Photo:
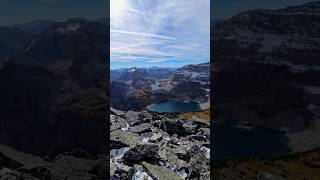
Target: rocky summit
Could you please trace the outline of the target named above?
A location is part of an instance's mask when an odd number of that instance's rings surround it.
[[[69,179],[67,180],[76,179],[90,180],[97,179],[107,179],[106,175],[107,157],[105,156],[101,156],[97,159],[93,159],[85,152],[79,149],[76,149],[69,153],[60,154],[53,158],[48,157],[44,158],[26,153],[20,152],[12,148],[6,146],[0,145],[0,179],[15,180],[23,179],[32,180],[49,179],[54,180]]]
[[[118,180],[123,179],[130,179],[137,180],[141,179],[156,180],[194,179],[210,179],[210,166],[209,162],[210,156],[210,151],[209,147],[210,143],[210,123],[198,123],[202,120],[194,119],[178,120],[162,113],[157,113],[146,111],[137,112],[131,111],[123,112],[110,107],[110,179]]]

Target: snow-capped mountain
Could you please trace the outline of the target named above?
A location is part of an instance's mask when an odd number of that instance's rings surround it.
[[[145,107],[148,103],[166,100],[175,99],[190,100],[204,102],[209,100],[210,88],[210,63],[202,63],[204,64],[187,65],[180,68],[162,68],[158,67],[142,68],[136,68],[136,67],[125,69],[111,70],[111,77],[112,77],[110,86],[112,107],[115,107],[124,110],[132,109],[139,110]]]
[[[210,64],[209,62],[207,63],[192,65],[187,65],[181,68],[177,69],[176,74],[179,75],[183,75],[183,77],[192,81],[196,81],[196,80],[200,81],[204,81],[208,83],[210,82]]]

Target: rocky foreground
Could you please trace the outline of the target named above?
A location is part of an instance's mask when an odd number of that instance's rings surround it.
[[[179,120],[173,118],[169,118],[168,115],[144,111],[140,112],[129,111],[125,112],[117,110],[111,108],[110,123],[110,179],[155,180],[193,179],[210,179],[210,168],[209,164],[210,154],[210,123],[201,119]]]
[[[218,180],[244,180],[242,179],[251,180],[312,180],[318,180],[320,176],[320,149],[315,149],[317,150],[301,153],[295,154],[277,158],[271,159],[261,159],[239,160],[220,162],[215,162],[212,166],[212,170],[211,172],[213,179]]]
[[[108,161],[106,156],[101,156],[98,158],[94,158],[86,152],[79,149],[75,149],[71,152],[58,155],[53,158],[44,158],[37,156],[21,152],[14,149],[6,146],[0,145],[0,179],[3,180],[62,180],[60,179],[69,180],[89,180],[108,179],[106,171],[107,167],[107,161]]]

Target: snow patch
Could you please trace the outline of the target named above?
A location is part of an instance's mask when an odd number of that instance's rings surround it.
[[[187,178],[188,174],[186,172],[185,168],[180,169],[182,170],[177,170],[177,172],[176,172],[178,175],[184,179]]]
[[[129,148],[127,147],[122,147],[124,148],[116,149],[111,149],[110,152],[110,158],[113,159],[117,159],[121,158],[124,154]]]
[[[164,166],[165,164],[165,162],[161,161],[158,162],[160,166]]]
[[[64,27],[59,27],[57,30],[58,32],[63,33],[67,32],[74,31],[78,30],[81,26],[80,24],[76,23],[74,24],[68,24]]]
[[[130,126],[129,125],[126,121],[126,127],[121,128],[121,130],[126,131],[128,130]]]
[[[139,135],[142,142],[143,143],[148,143],[148,142],[150,138],[150,133],[142,133]]]
[[[19,54],[23,54],[27,52],[28,52],[35,43],[35,40],[32,40],[32,42]]]

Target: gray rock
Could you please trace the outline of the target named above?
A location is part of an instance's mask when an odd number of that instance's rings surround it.
[[[116,117],[115,121],[118,122],[121,128],[127,128],[128,125],[126,120],[120,117]]]
[[[167,159],[166,151],[162,149],[161,148],[158,152],[158,154],[160,158],[160,159],[164,160],[168,160]]]
[[[149,132],[147,131],[151,132],[151,127],[152,125],[145,123],[141,124],[138,124],[140,125],[130,127],[129,129],[131,132],[138,133]]]
[[[111,107],[110,106],[110,111],[113,115],[114,114],[118,116],[121,116],[125,114],[123,111],[117,110]]]
[[[4,156],[13,163],[15,162],[15,166],[21,166],[25,168],[26,169],[30,169],[35,167],[44,166],[48,165],[48,163],[42,159],[40,157],[25,153],[17,151],[14,149],[6,146],[0,145],[0,156],[1,154]]]
[[[150,162],[157,162],[159,158],[158,154],[159,148],[160,147],[156,144],[149,143],[147,144],[138,144],[127,151],[125,153],[123,156],[123,160],[125,164],[129,165],[129,166],[143,161]]]
[[[186,150],[186,149],[180,146],[176,148],[175,147],[174,151],[177,156],[181,159],[186,159],[190,156],[187,155],[189,155]]]
[[[195,134],[197,130],[197,126],[199,126],[195,124],[194,126],[194,124],[184,123],[183,126],[184,130],[186,133],[187,134]]]
[[[199,118],[193,118],[192,121],[194,124],[198,124],[199,126],[206,127],[210,127],[210,122]]]
[[[198,132],[200,132],[202,134],[208,136],[206,137],[210,137],[210,128],[205,128],[201,127],[203,128],[199,128]]]
[[[116,168],[114,163],[111,159],[110,161],[110,169],[109,174],[110,172],[110,177],[113,176],[116,170]]]
[[[165,120],[161,122],[161,129],[162,129],[168,133],[171,134],[177,134],[182,136],[187,134],[186,133],[185,130],[183,126],[183,122],[179,120]]]
[[[162,166],[153,165],[146,162],[143,162],[142,165],[148,170],[152,177],[156,178],[158,180],[181,180],[181,177],[180,177],[174,173],[174,172],[169,169],[165,168]]]
[[[2,168],[0,171],[0,180],[22,180],[20,179],[27,180],[41,180],[27,173],[23,173],[13,170],[6,168]]]
[[[94,169],[98,162],[97,161],[80,159],[81,158],[76,158],[72,156],[62,155],[60,155],[56,157],[56,158],[53,162],[53,166],[47,168],[50,173],[52,176],[57,178],[58,179],[66,179],[71,177],[74,176],[73,178],[80,177],[84,177],[85,179],[95,177],[97,177],[89,173],[90,171]]]
[[[152,133],[154,134],[150,137],[149,141],[153,143],[157,142],[157,141],[161,140],[161,139],[163,135],[160,133]]]
[[[127,131],[119,130],[115,130],[110,133],[110,140],[112,144],[111,145],[111,149],[115,149],[120,148],[125,146],[122,145],[128,146],[132,146],[138,144],[140,141],[139,135],[136,133],[129,132]]]
[[[119,130],[121,128],[120,125],[116,124],[118,123],[112,122],[110,125],[110,131]]]
[[[210,166],[209,161],[206,157],[205,152],[203,152],[199,146],[195,145],[188,149],[187,151],[190,157],[189,163],[189,167],[190,175],[194,176],[195,177],[199,177],[199,178],[203,176],[207,173],[210,172]]]
[[[113,171],[115,170],[111,169],[115,167],[112,167],[111,162],[108,158],[104,156],[105,157],[100,157],[100,160],[99,158],[98,162],[94,168],[91,172],[95,174],[96,174],[99,179],[107,179],[108,177],[107,171],[109,167],[108,164],[109,162],[110,164],[110,175],[112,170]]]
[[[140,112],[128,111],[127,113],[126,111],[125,117],[126,115],[126,120],[127,120],[130,126],[142,123],[142,119],[140,117],[141,112],[140,114]]]
[[[285,178],[278,175],[267,173],[259,173],[257,179],[260,180],[286,180]]]
[[[207,136],[199,134],[195,134],[197,135],[193,135],[189,136],[189,140],[192,140],[190,141],[195,140],[200,141],[207,142],[207,140],[209,140]]]
[[[80,158],[75,157],[70,155],[60,155],[55,158],[52,162],[45,161],[39,157],[17,151],[11,148],[4,146],[0,145],[0,156],[7,161],[4,165],[14,169],[14,170],[3,168],[0,173],[0,178],[9,179],[15,179],[16,176],[19,179],[31,179],[29,180],[43,179],[97,179],[97,176],[95,174],[91,174],[93,170],[97,165],[98,161]],[[16,163],[9,163],[14,162]]]

